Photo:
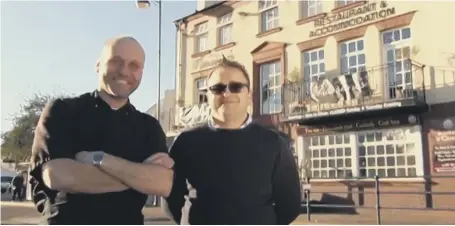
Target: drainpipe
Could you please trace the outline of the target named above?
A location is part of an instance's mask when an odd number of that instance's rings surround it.
[[[178,131],[179,114],[179,110],[178,108],[180,103],[179,102],[182,98],[183,87],[182,64],[182,60],[184,56],[182,48],[183,46],[183,32],[181,28],[182,24],[186,21],[182,20],[177,23],[175,23],[176,28],[175,47],[175,68],[176,70],[174,84],[176,92],[176,96],[175,111],[174,120],[175,120],[174,124],[177,125],[177,129]]]

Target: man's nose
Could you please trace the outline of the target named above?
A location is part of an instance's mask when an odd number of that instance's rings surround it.
[[[120,70],[122,76],[125,76],[129,74],[129,71],[127,66],[125,65],[121,67]]]
[[[232,95],[232,94],[229,89],[228,86],[223,94],[224,97],[227,97]]]

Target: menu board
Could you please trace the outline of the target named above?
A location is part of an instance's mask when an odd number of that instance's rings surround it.
[[[453,120],[447,119],[443,122],[439,121],[438,123],[433,122],[432,124],[439,124],[439,126],[434,126],[429,132],[429,141],[430,153],[432,157],[432,165],[433,171],[437,173],[448,172],[455,172],[455,129],[453,125]]]
[[[432,139],[432,150],[430,150],[433,156],[433,170],[436,172],[455,172],[455,129],[450,131],[430,131],[430,135]]]

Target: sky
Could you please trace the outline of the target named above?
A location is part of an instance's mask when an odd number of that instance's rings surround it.
[[[70,94],[75,95],[93,91],[97,86],[97,76],[95,72],[96,60],[105,41],[110,38],[119,35],[132,35],[144,46],[147,56],[142,83],[138,90],[132,95],[131,100],[138,110],[145,111],[156,103],[157,95],[158,10],[154,5],[146,10],[137,8],[134,0],[124,1],[1,1],[1,48],[1,131],[4,132],[12,127],[11,116],[19,112],[20,106],[24,99],[32,97],[35,93],[54,94]],[[162,1],[162,74],[161,97],[163,98],[164,90],[173,89],[175,82],[175,36],[176,30],[173,21],[194,12],[196,8],[196,1]]]

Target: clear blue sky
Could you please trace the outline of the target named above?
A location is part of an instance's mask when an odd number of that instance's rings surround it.
[[[157,37],[158,23],[157,8],[141,9],[136,8],[135,1],[129,1],[35,1],[1,2],[1,132],[11,128],[11,115],[17,113],[24,98],[31,97],[35,92],[48,93],[60,93],[79,94],[92,91],[97,87],[97,76],[94,71],[96,60],[104,42],[109,38],[121,34],[127,34],[136,37],[143,45],[148,55],[141,87],[132,95],[131,101],[140,111],[145,111],[156,102],[157,92]],[[174,89],[175,67],[175,31],[174,20],[193,13],[196,7],[196,1],[163,1],[162,33],[162,95],[165,89]]]

